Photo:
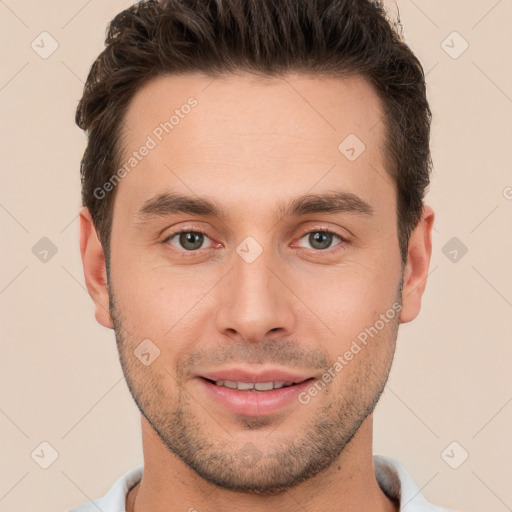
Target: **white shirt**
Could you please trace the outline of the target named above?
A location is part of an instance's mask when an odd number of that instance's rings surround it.
[[[386,456],[374,455],[373,458],[376,478],[380,487],[385,494],[392,499],[396,499],[400,504],[400,512],[454,512],[447,509],[436,506],[426,501],[408,471],[396,460]],[[117,480],[105,496],[72,509],[69,512],[115,512],[125,512],[126,497],[130,489],[141,480],[143,472],[143,464],[128,471]]]

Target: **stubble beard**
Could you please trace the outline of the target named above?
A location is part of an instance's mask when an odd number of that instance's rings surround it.
[[[109,287],[111,312],[120,360],[130,392],[139,410],[158,435],[168,450],[206,481],[221,488],[257,495],[278,495],[317,475],[331,466],[340,456],[368,416],[374,411],[387,382],[392,363],[400,319],[394,318],[386,330],[386,338],[373,340],[369,343],[387,344],[388,349],[384,366],[368,355],[360,364],[358,371],[351,380],[343,380],[343,388],[335,389],[336,379],[307,405],[297,403],[294,407],[312,407],[308,420],[291,434],[285,432],[291,418],[282,422],[284,426],[271,418],[240,418],[239,425],[243,430],[258,434],[258,441],[237,443],[229,432],[233,424],[221,426],[205,410],[198,402],[181,383],[166,370],[159,374],[150,367],[143,367],[132,353],[137,344],[125,330],[111,287]],[[163,378],[175,388],[172,394],[162,386]],[[217,437],[208,435],[217,431]],[[366,346],[363,351],[372,349]]]

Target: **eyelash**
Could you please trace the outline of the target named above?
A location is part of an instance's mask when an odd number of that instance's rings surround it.
[[[327,233],[340,239],[340,243],[332,247],[325,249],[308,249],[312,251],[325,254],[332,254],[338,250],[340,246],[348,245],[349,241],[338,233],[330,229],[320,227],[318,228],[312,229],[305,232],[299,237],[299,240],[312,233]],[[205,235],[206,237],[210,238],[206,232],[199,228],[189,227],[172,233],[165,237],[163,241],[164,244],[173,245],[168,242],[178,235],[185,233],[193,233]],[[178,249],[174,248],[170,250],[180,253],[185,257],[192,256],[198,253],[201,249],[191,251],[187,251],[183,249]]]

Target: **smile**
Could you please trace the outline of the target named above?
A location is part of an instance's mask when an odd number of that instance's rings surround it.
[[[298,404],[298,395],[304,391],[315,381],[314,377],[286,375],[276,378],[269,375],[265,377],[233,372],[231,379],[223,378],[219,375],[197,376],[194,380],[199,387],[199,391],[205,398],[205,404],[215,404],[228,413],[253,417],[268,416],[284,412],[294,405]]]
[[[236,389],[242,391],[269,391],[273,389],[278,389],[291,386],[294,383],[290,382],[277,381],[273,382],[259,382],[255,383],[247,382],[241,382],[225,380],[216,380],[215,385],[224,387],[232,389]]]

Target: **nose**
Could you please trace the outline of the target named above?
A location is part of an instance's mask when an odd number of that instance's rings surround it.
[[[251,262],[246,261],[235,252],[233,259],[233,265],[231,269],[216,289],[218,309],[216,318],[217,328],[223,335],[237,341],[259,342],[274,338],[288,336],[294,332],[296,321],[296,314],[294,310],[294,297],[283,271],[282,266],[277,258],[273,257],[270,250],[264,250],[257,259]]]

